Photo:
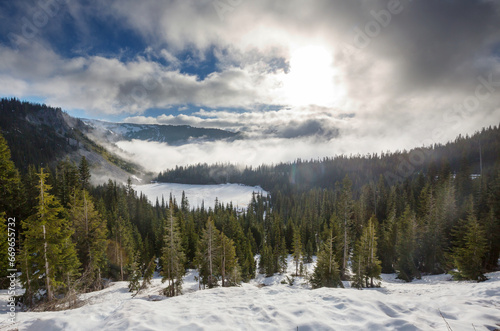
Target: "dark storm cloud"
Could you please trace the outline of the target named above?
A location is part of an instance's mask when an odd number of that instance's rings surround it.
[[[493,47],[500,42],[500,23],[498,5],[493,2],[483,1],[411,1],[399,16],[394,16],[391,23],[380,34],[380,40],[375,39],[372,45],[376,53],[385,58],[391,59],[397,63],[397,77],[391,77],[400,85],[395,87],[401,91],[416,88],[451,87],[455,85],[459,87],[464,83],[474,81],[476,77],[491,72],[490,64],[484,61],[492,56]]]

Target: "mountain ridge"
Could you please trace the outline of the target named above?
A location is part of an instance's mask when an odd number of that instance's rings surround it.
[[[0,103],[0,130],[7,141],[10,148],[13,161],[21,172],[25,172],[30,164],[38,167],[53,168],[60,160],[67,159],[77,163],[84,155],[91,166],[92,173],[95,180],[103,179],[107,177],[117,180],[124,180],[134,174],[143,174],[144,170],[134,163],[124,160],[110,152],[98,143],[92,140],[86,135],[87,125],[82,121],[69,115],[60,108],[56,108],[41,104],[27,102],[14,99],[1,98]]]
[[[90,127],[89,132],[91,135],[101,140],[103,139],[110,143],[114,143],[121,140],[135,140],[151,141],[165,143],[172,145],[181,145],[197,141],[209,141],[233,139],[238,139],[241,133],[236,133],[219,129],[209,128],[199,128],[187,125],[142,124],[130,123],[120,123],[91,119],[80,119]]]

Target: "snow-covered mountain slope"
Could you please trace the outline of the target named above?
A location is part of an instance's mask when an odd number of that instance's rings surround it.
[[[179,126],[167,125],[144,124],[116,123],[88,119],[80,119],[90,127],[88,134],[98,140],[113,143],[123,140],[133,140],[133,139],[166,143],[173,145],[180,145],[200,141],[210,141],[237,138],[239,134],[218,129],[199,128],[183,125]]]
[[[184,280],[184,295],[168,299],[157,294],[165,286],[157,276],[152,285],[133,299],[128,291],[127,282],[115,282],[109,287],[101,291],[83,295],[87,302],[85,306],[72,310],[56,312],[21,312],[17,314],[17,327],[21,330],[178,330],[379,330],[447,330],[447,322],[453,331],[494,330],[500,327],[500,272],[487,274],[489,281],[478,283],[450,281],[450,275],[427,276],[408,284],[395,279],[395,275],[383,275],[382,288],[359,290],[351,288],[339,289],[324,288],[311,290],[302,277],[296,280],[294,285],[282,284],[280,280],[285,279],[287,275],[276,275],[267,279],[261,275],[254,280],[239,287],[199,290],[195,277],[197,273],[190,269]],[[7,298],[3,291],[0,300],[4,308]],[[294,268],[289,257],[289,276]],[[0,324],[0,329],[8,329],[6,322]],[[312,271],[312,263],[307,270]]]
[[[140,185],[133,186],[134,190],[141,192],[146,195],[151,202],[155,203],[157,197],[161,204],[162,195],[167,203],[171,192],[179,204],[181,200],[183,190],[188,199],[190,206],[195,208],[200,207],[203,202],[206,208],[213,207],[216,197],[220,203],[226,204],[232,202],[234,207],[246,208],[251,199],[253,192],[257,193],[268,194],[261,187],[257,186],[254,187],[236,184],[206,185],[196,185],[169,183],[156,183],[152,184]]]

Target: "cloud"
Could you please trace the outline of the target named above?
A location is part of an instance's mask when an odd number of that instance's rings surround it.
[[[0,85],[0,94],[22,96],[43,96],[49,103],[68,109],[84,109],[95,117],[101,114],[121,114],[126,122],[141,123],[178,124],[242,131],[265,147],[264,137],[278,146],[290,146],[285,142],[300,140],[314,146],[320,142],[336,148],[303,148],[320,153],[330,150],[329,156],[337,151],[340,141],[357,152],[365,152],[365,146],[373,146],[373,151],[409,147],[427,142],[441,142],[498,122],[500,106],[500,6],[497,1],[483,0],[459,1],[400,1],[286,0],[222,1],[230,6],[228,11],[217,11],[212,0],[177,0],[155,1],[114,0],[106,2],[90,0],[83,4],[67,1],[67,6],[38,33],[35,41],[16,48],[9,41],[0,46],[0,77],[5,84]],[[310,46],[323,49],[331,59],[329,90],[316,89],[314,77],[297,76],[293,90],[287,90],[287,81],[296,74],[293,55]],[[106,54],[97,54],[86,51],[100,36],[93,36],[91,23],[96,21],[137,37],[147,46],[130,57],[122,56],[122,49]],[[8,4],[0,22],[1,31],[20,31],[19,23],[24,16],[31,18],[37,7],[28,6],[26,0]],[[61,52],[53,36],[64,36],[64,27],[73,20],[78,41],[71,51]],[[178,112],[152,117],[143,115],[149,109],[183,108],[187,106],[205,109],[194,113]],[[284,153],[269,147],[269,158],[287,158]],[[219,145],[194,145],[194,150],[201,147],[218,151]],[[318,101],[326,95],[336,101],[327,105]],[[235,142],[227,149],[238,155],[239,142]],[[201,66],[208,63],[209,70],[201,75]],[[295,98],[308,101],[293,104]],[[307,74],[307,62],[301,64]],[[315,97],[311,103],[307,93]]]
[[[321,107],[308,107],[286,108],[269,109],[266,107],[258,111],[244,112],[221,110],[206,111],[202,109],[189,115],[185,114],[173,115],[162,115],[155,117],[136,116],[127,118],[123,121],[127,123],[144,124],[185,125],[208,128],[221,128],[226,130],[242,132],[247,138],[260,138],[271,137],[282,138],[315,137],[322,140],[335,138],[339,133],[339,128],[345,128],[352,116],[345,117],[342,113],[336,116],[337,110]]]
[[[91,113],[124,114],[139,114],[152,107],[168,108],[172,105],[193,104],[205,105],[209,107],[250,107],[257,100],[268,102],[272,100],[273,77],[261,76],[259,71],[252,68],[243,69],[232,67],[220,72],[212,73],[202,80],[194,75],[182,73],[141,57],[124,63],[117,59],[95,56],[66,59],[38,44],[34,44],[27,48],[17,52],[9,48],[0,46],[0,55],[3,60],[0,66],[0,74],[10,80],[15,80],[17,85],[28,86],[16,92],[17,96],[22,97],[26,95],[43,95],[49,103],[71,109],[84,109]],[[3,85],[0,89],[0,94],[11,94],[13,88]]]
[[[315,158],[326,156],[330,156],[334,153],[344,151],[340,147],[336,150],[327,142],[319,143],[313,139],[294,139],[269,138],[265,139],[239,140],[231,142],[222,141],[197,143],[179,146],[171,146],[162,143],[139,141],[122,141],[116,144],[122,149],[128,152],[122,156],[129,157],[133,154],[133,159],[145,168],[151,171],[162,171],[176,166],[200,163],[228,162],[233,164],[257,166],[264,163],[268,164],[286,161],[292,161],[299,157],[305,159]]]

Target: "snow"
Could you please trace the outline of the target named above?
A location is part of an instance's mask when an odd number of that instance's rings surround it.
[[[453,330],[494,330],[500,327],[500,272],[487,274],[489,280],[481,283],[450,281],[450,275],[426,276],[409,284],[396,279],[396,275],[383,275],[382,288],[359,290],[351,288],[339,289],[324,288],[312,290],[301,276],[297,278],[293,286],[280,283],[294,271],[294,265],[289,263],[287,275],[277,275],[266,278],[261,274],[254,280],[239,287],[198,290],[197,272],[189,269],[184,282],[184,295],[169,299],[158,294],[165,285],[157,275],[148,289],[133,298],[128,291],[127,282],[114,282],[105,290],[82,295],[88,302],[85,306],[72,310],[56,312],[21,312],[17,314],[17,327],[22,330],[247,330],[317,330],[447,330],[446,321]],[[0,294],[1,309],[5,309],[7,295],[5,291]],[[0,330],[9,324],[0,322]],[[311,273],[314,264],[306,266]]]
[[[232,202],[234,207],[246,208],[251,200],[253,192],[268,195],[259,185],[254,187],[238,184],[202,185],[196,185],[169,183],[154,183],[143,185],[133,185],[134,190],[141,192],[147,196],[153,205],[158,197],[161,204],[162,195],[167,203],[171,192],[179,204],[181,201],[183,190],[188,200],[191,208],[201,207],[203,201],[206,208],[214,206],[215,199],[218,198],[219,202],[226,204]]]

